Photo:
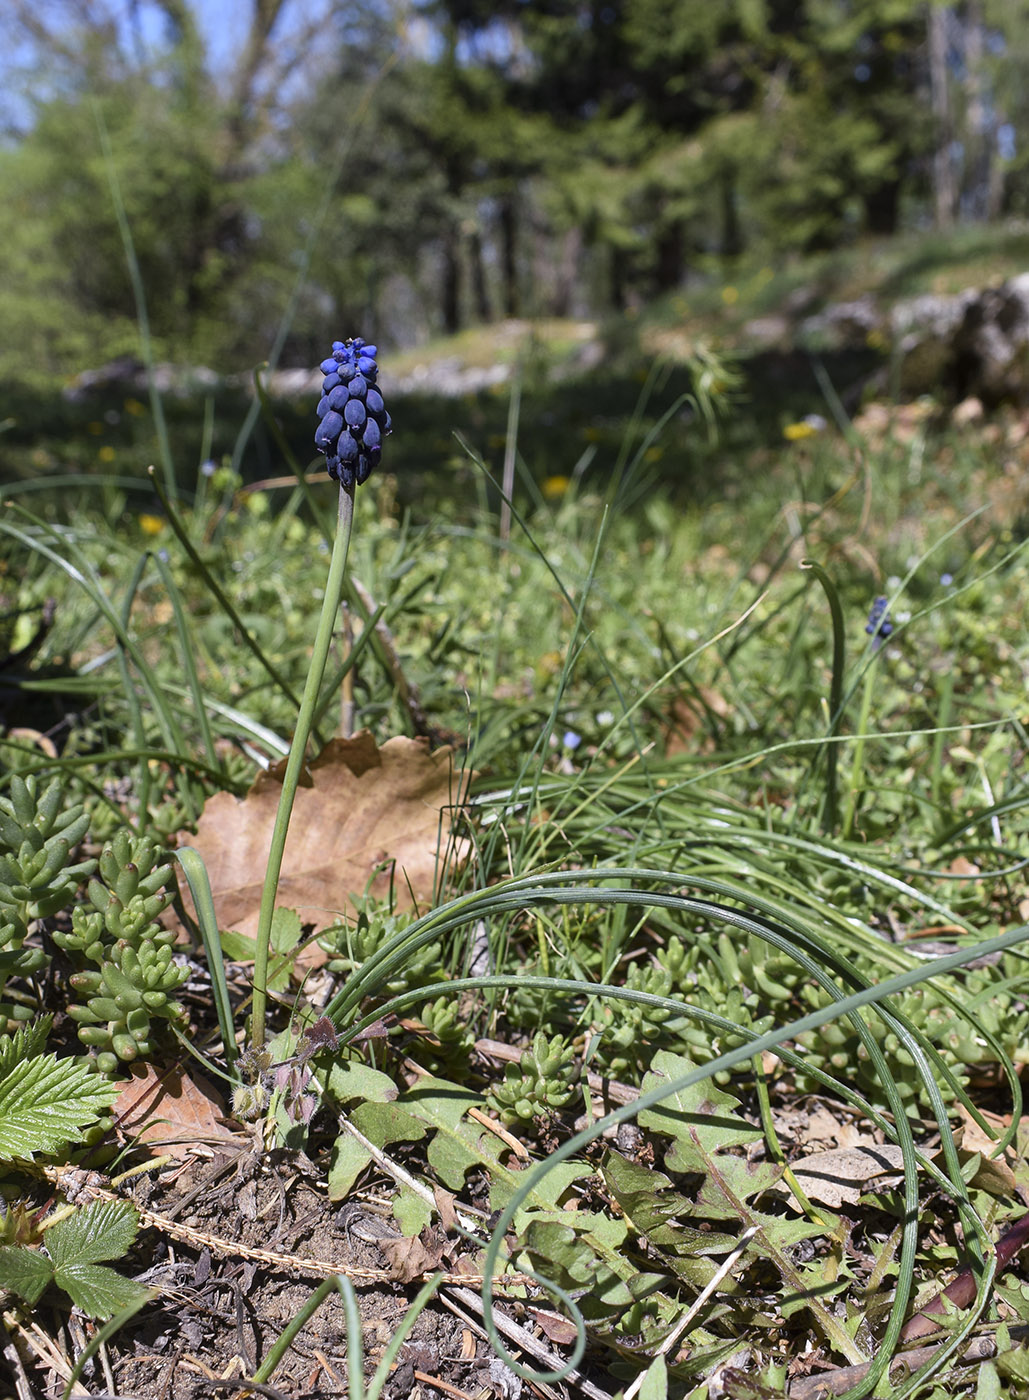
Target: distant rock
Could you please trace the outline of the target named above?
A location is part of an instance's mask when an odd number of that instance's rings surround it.
[[[390,390],[394,394],[426,393],[455,397],[476,393],[507,381],[511,378],[514,367],[511,363],[498,362],[484,366],[467,366],[456,356],[439,358],[416,366],[409,374],[391,379]]]
[[[761,347],[785,347],[791,343],[793,329],[789,316],[771,314],[751,319],[744,324],[741,329],[742,336],[751,344]]]
[[[1029,398],[1029,273],[1023,273],[997,288],[984,290],[968,307],[955,341],[957,387],[963,396],[975,395],[987,405],[1005,401],[1026,402]]]
[[[857,344],[864,345],[873,333],[881,333],[884,328],[885,318],[882,310],[870,294],[854,300],[831,304],[816,314],[807,316],[800,325],[801,336],[808,341],[815,341],[835,347]]]
[[[145,395],[150,387],[151,379],[143,362],[134,355],[125,355],[95,369],[84,371],[74,377],[62,390],[63,397],[73,403],[112,392]],[[206,366],[183,366],[161,361],[153,366],[153,383],[159,393],[169,396],[187,398],[199,393],[209,392],[222,382],[217,374]]]
[[[975,289],[970,289],[955,295],[926,294],[896,302],[890,314],[890,330],[896,387],[904,398],[946,389],[952,392],[955,358],[955,342],[969,307],[979,294]]]
[[[95,369],[82,371],[63,387],[62,396],[67,400],[74,402],[115,389],[135,389],[138,376],[146,373],[143,364],[135,355],[124,355]]]
[[[989,408],[1003,402],[1029,403],[1029,273],[1018,275],[996,288],[970,289],[952,296],[923,296],[896,303],[891,314],[894,368],[898,389],[904,396],[943,392],[958,400],[976,398]]]

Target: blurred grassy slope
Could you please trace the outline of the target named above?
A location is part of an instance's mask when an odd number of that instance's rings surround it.
[[[482,477],[456,433],[498,478],[502,470],[514,377],[522,389],[516,440],[525,475],[535,483],[584,471],[594,484],[604,484],[626,446],[626,423],[635,418],[630,455],[664,417],[668,420],[641,454],[648,473],[694,501],[729,491],[747,474],[746,455],[781,443],[783,426],[813,413],[832,416],[822,387],[827,381],[850,412],[866,393],[888,389],[888,347],[882,343],[818,346],[804,341],[800,323],[830,306],[866,296],[885,312],[897,300],[928,291],[944,294],[998,282],[1029,267],[1029,228],[966,228],[872,243],[775,267],[756,261],[698,267],[691,286],[601,324],[571,321],[498,323],[394,354],[381,346],[382,379],[398,428],[388,446],[387,465],[397,478],[399,499],[414,506],[481,487]],[[113,383],[72,399],[26,380],[3,386],[4,432],[0,439],[0,478],[40,483],[68,474],[116,473],[141,480],[157,453],[146,393],[140,384]],[[166,396],[165,409],[179,480],[188,491],[203,457],[220,461],[233,450],[251,395],[246,373],[194,396]],[[689,365],[709,351],[738,365],[741,378],[715,445],[689,400],[697,386]],[[313,404],[306,395],[276,400],[276,413],[299,463],[316,463],[311,446]],[[245,482],[281,476],[286,469],[277,446],[259,421],[239,465]],[[714,398],[727,387],[715,377]]]

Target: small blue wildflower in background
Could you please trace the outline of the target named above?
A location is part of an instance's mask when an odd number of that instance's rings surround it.
[[[877,649],[892,633],[894,629],[888,615],[888,599],[884,596],[878,596],[874,601],[870,610],[865,632],[874,638],[874,645]]]
[[[391,430],[391,419],[376,383],[378,371],[376,360],[377,348],[359,338],[333,342],[331,356],[322,361],[320,367],[324,375],[321,398],[316,411],[321,421],[315,435],[315,447],[326,456],[328,474],[347,490],[365,481],[380,459],[383,439]]]
[[[574,731],[568,730],[563,737],[563,748],[573,751],[579,747],[582,741],[581,736]]]
[[[954,583],[953,574],[946,572],[940,576],[940,584],[944,587],[949,587]]]

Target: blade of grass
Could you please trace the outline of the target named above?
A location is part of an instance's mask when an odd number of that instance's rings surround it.
[[[182,519],[156,477],[151,467],[149,473],[155,490],[166,513],[170,525],[211,595],[231,622],[241,640],[271,679],[293,705],[299,706],[299,699],[288,682],[268,658],[243,621],[234,605],[215,578],[192,542]]]
[[[213,897],[204,861],[195,849],[187,845],[179,848],[174,853],[181,866],[191,893],[205,952],[225,1058],[231,1075],[237,1056],[235,1031],[224,966],[224,960]]]
[[[101,147],[108,183],[136,306],[141,355],[147,374],[148,392],[167,495],[173,499],[177,494],[177,486],[163,406],[154,371],[154,362],[145,289],[116,172],[112,147],[99,101],[92,99],[92,107]]]

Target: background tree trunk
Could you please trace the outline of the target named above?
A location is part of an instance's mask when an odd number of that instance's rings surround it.
[[[934,221],[938,228],[945,229],[953,224],[957,202],[952,151],[953,130],[947,68],[947,30],[951,14],[950,8],[934,0],[930,0],[927,16],[931,103],[935,126],[932,172]]]
[[[520,300],[518,282],[517,257],[517,217],[514,192],[504,194],[500,202],[498,218],[499,223],[503,310],[505,317],[513,318],[520,315]]]

